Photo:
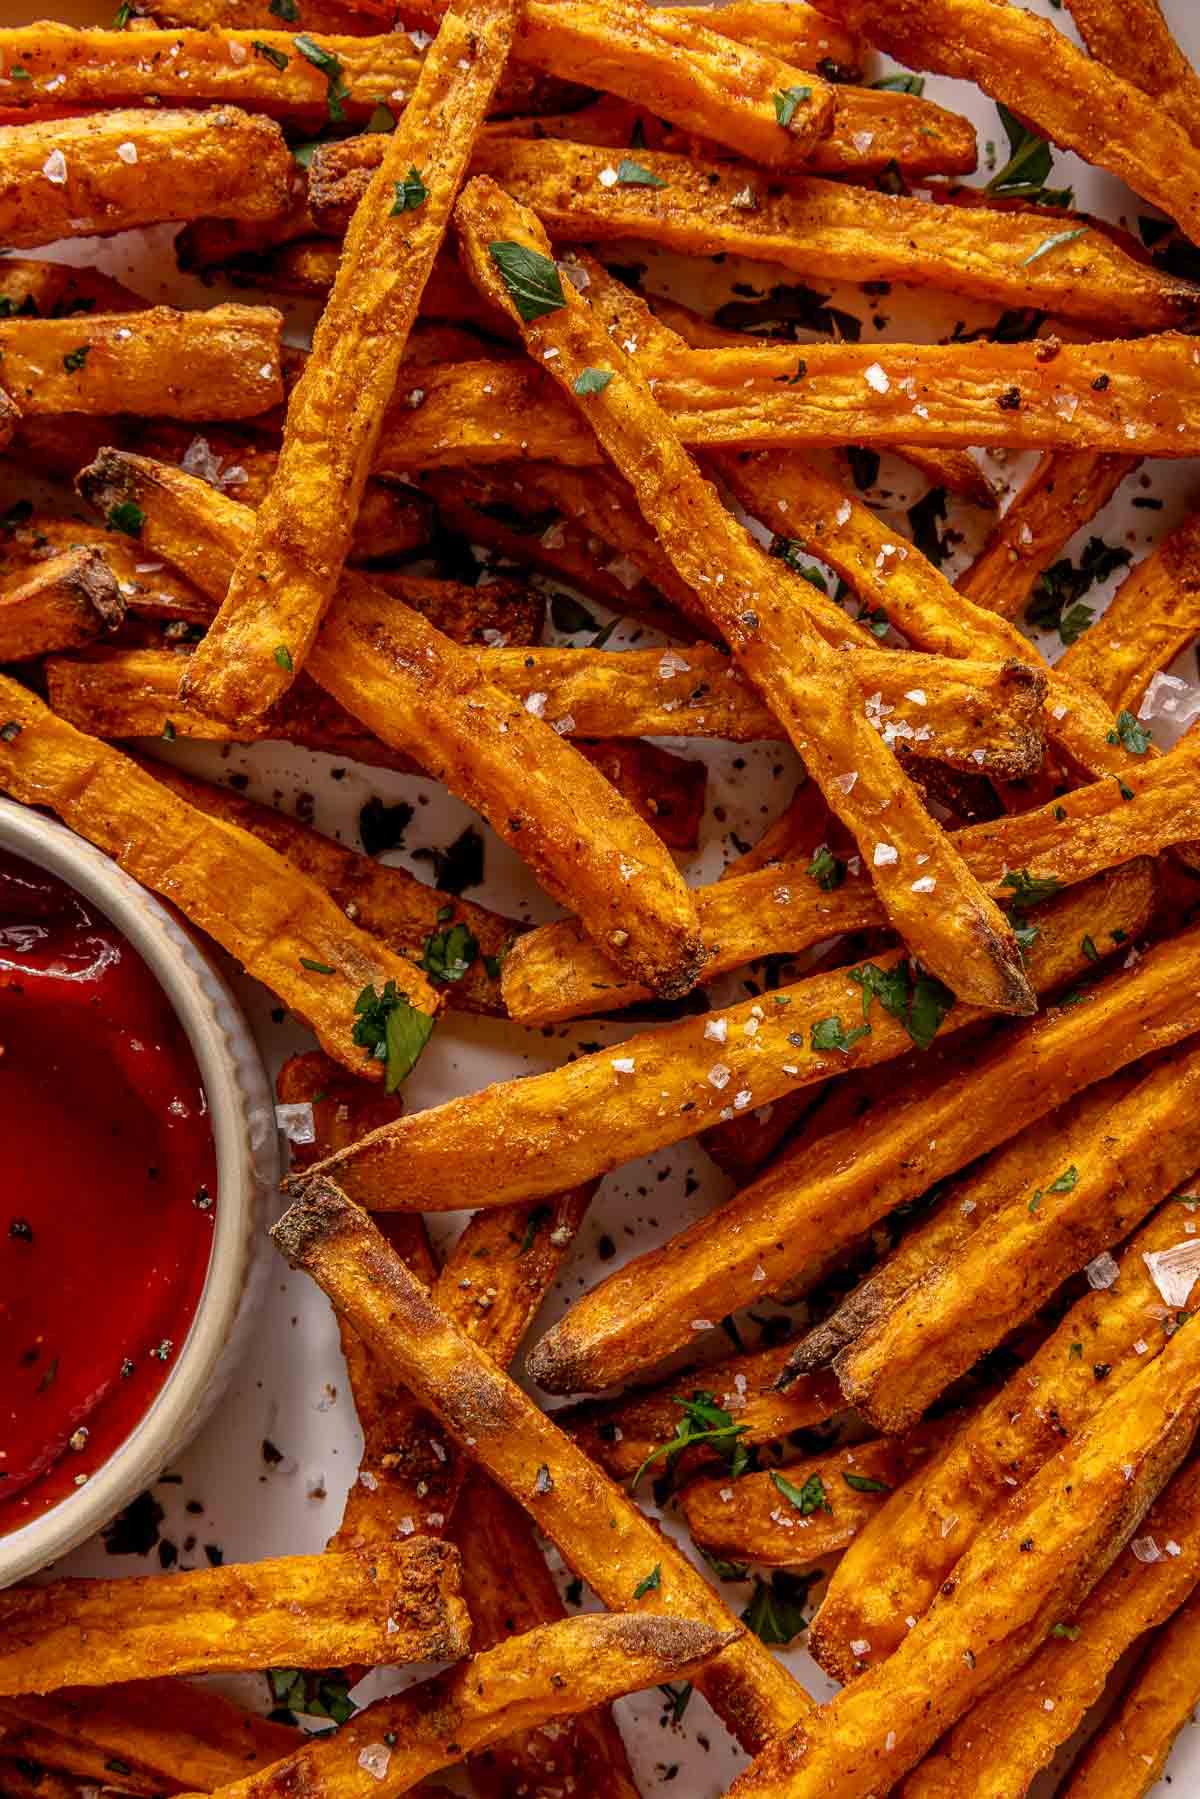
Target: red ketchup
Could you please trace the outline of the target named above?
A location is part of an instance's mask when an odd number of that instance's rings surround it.
[[[211,1248],[216,1189],[214,1140],[197,1064],[183,1029],[150,969],[114,926],[71,888],[32,865],[0,851],[0,1533],[18,1528],[86,1483],[138,1422],[169,1375],[187,1335],[206,1276]]]

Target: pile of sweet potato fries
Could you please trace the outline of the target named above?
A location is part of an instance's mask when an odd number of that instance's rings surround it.
[[[312,1114],[275,1243],[334,1303],[365,1447],[326,1552],[124,1581],[57,1579],[0,1592],[0,1794],[78,1799],[95,1788],[260,1799],[389,1799],[460,1763],[482,1799],[574,1793],[637,1799],[611,1699],[661,1684],[677,1719],[694,1685],[752,1759],[729,1790],[743,1799],[1013,1799],[1052,1763],[1101,1696],[1116,1704],[1060,1788],[1071,1799],[1132,1799],[1152,1786],[1200,1688],[1200,1109],[1200,693],[1166,671],[1200,633],[1200,513],[1126,570],[1108,608],[1051,612],[1066,650],[1052,667],[1020,626],[1063,589],[1064,549],[1147,457],[1200,456],[1200,84],[1152,0],[1066,0],[1084,44],[1006,0],[741,0],[710,9],[598,0],[237,0],[233,0],[126,0],[110,28],[0,28],[0,248],[0,356],[4,458],[61,490],[5,515],[0,553],[0,788],[61,817],[223,946],[317,1037],[279,1076],[279,1101]],[[564,916],[530,929],[154,756],[175,738],[283,742],[438,780],[511,846]],[[983,303],[995,325],[936,344],[755,334],[636,286],[605,247],[633,242],[887,292],[893,282]],[[607,1171],[698,1134],[736,1186],[724,1204],[593,1285],[525,1353],[530,1381],[573,1405],[542,1408],[507,1373]],[[692,996],[621,1043],[424,1110],[404,1112],[402,1084],[459,1007],[538,1027]],[[675,752],[684,738],[791,744],[805,773],[786,813],[713,885],[688,887],[672,852],[695,848],[705,771]],[[309,351],[287,347],[270,304],[154,307],[98,270],[28,256],[58,240],[168,224],[182,271],[321,303]],[[181,1678],[216,1671],[389,1668],[426,1660],[446,1670],[310,1736]],[[890,450],[993,528],[957,581],[865,502],[843,456]],[[543,645],[544,577],[641,624],[640,648]],[[1137,239],[1046,186],[1054,146],[1121,178],[1150,209]],[[657,1364],[770,1296],[794,1306],[791,1333],[666,1379]],[[924,96],[921,70],[973,81],[1000,106],[1012,158],[979,187],[974,127]],[[838,1695],[817,1705],[773,1652],[805,1630]],[[1003,512],[978,450],[1039,453]],[[704,983],[771,957],[788,972],[710,1008]],[[427,572],[449,540],[503,571],[482,585]],[[607,1609],[567,1617],[539,1537]],[[420,1214],[474,1211],[440,1266]],[[721,1588],[752,1566],[773,1571],[739,1618]],[[691,1531],[693,1560],[644,1508],[651,1490]]]

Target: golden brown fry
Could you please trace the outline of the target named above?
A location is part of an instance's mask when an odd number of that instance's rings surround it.
[[[1200,732],[1191,732],[1167,758],[1145,758],[1125,777],[1102,779],[1035,810],[963,829],[952,838],[975,875],[1002,899],[1012,890],[1011,872],[1019,869],[1067,886],[1195,837],[1200,825],[1196,788]],[[702,933],[710,948],[708,972],[725,972],[767,954],[796,952],[840,932],[882,928],[887,918],[865,875],[841,869],[837,886],[819,887],[817,877],[836,878],[839,869],[815,867],[806,854],[795,862],[771,865],[745,876],[736,875],[695,891]],[[509,1013],[527,1023],[543,1023],[630,1005],[645,994],[624,979],[570,919],[538,927],[521,938],[505,962],[501,982]]]
[[[700,1477],[688,1483],[680,1495],[680,1505],[694,1540],[703,1549],[722,1558],[780,1567],[805,1567],[844,1550],[879,1511],[890,1492],[920,1467],[948,1431],[948,1422],[939,1420],[894,1437],[878,1438],[794,1462],[785,1462],[776,1470],[744,1474],[732,1483],[727,1475]]]
[[[430,941],[463,928],[461,955],[470,955],[465,972],[441,984],[448,1005],[470,1011],[503,1015],[497,976],[484,963],[500,959],[522,927],[481,905],[428,886],[401,867],[388,865],[351,850],[281,812],[164,764],[154,764],[154,778],[208,817],[220,818],[256,836],[322,888],[359,928],[419,966],[427,955]],[[363,1104],[377,1103],[378,1097],[372,1089],[363,1089]],[[354,1134],[359,1135],[385,1120],[382,1114]],[[447,960],[457,966],[453,950]]]
[[[270,12],[269,0],[135,0],[134,11],[139,18],[147,18],[153,25],[187,27],[204,30],[213,28],[247,30],[278,30],[280,14]],[[386,5],[363,8],[338,4],[336,0],[301,0],[295,24],[303,31],[336,35],[371,36],[393,23],[394,9]]]
[[[286,206],[294,167],[278,126],[269,120],[225,108],[218,111],[128,110],[0,127],[0,242],[12,247],[38,245],[60,238],[109,232],[210,214],[233,219],[267,219]],[[116,152],[128,143],[136,150],[134,162]],[[48,161],[55,179],[44,174]]]
[[[344,707],[393,748],[416,755],[427,770],[487,818],[554,896],[590,919],[612,947],[663,993],[685,992],[698,976],[704,955],[691,899],[657,838],[591,767],[547,725],[479,678],[476,661],[419,618],[356,575],[346,573],[312,658],[311,673]],[[108,453],[80,477],[81,490],[105,514],[124,499],[143,514],[142,545],[165,556],[210,594],[223,594],[236,554],[248,542],[252,515],[188,476],[142,459]],[[637,880],[624,880],[620,870],[631,867]]]
[[[1136,1376],[1148,1357],[1159,1354],[1176,1325],[1177,1312],[1164,1306],[1143,1255],[1160,1253],[1184,1241],[1191,1211],[1171,1200],[1140,1229],[1121,1253],[1118,1276],[1109,1286],[1087,1290],[1030,1360],[958,1431],[903,1493],[897,1494],[845,1555],[813,1623],[810,1646],[824,1668],[846,1680],[864,1663],[883,1661],[904,1640],[908,1616],[921,1616],[979,1530],[1006,1509],[1014,1492],[1065,1442],[1085,1433],[1102,1402]],[[850,1651],[853,1642],[868,1642],[869,1650]]]
[[[628,353],[611,342],[602,323],[568,281],[562,306],[521,322],[523,338],[536,361],[555,348],[560,355],[546,364],[569,394],[586,367],[617,368],[614,380],[588,396],[582,410],[620,472],[631,481],[646,522],[654,527],[679,576],[689,583],[747,674],[770,702],[833,811],[857,838],[889,918],[931,970],[969,1002],[1007,1011],[1026,1011],[1033,1003],[1007,920],[982,892],[865,720],[852,709],[845,665],[812,626],[784,576],[722,504],[675,437]],[[470,274],[483,293],[517,313],[487,245],[494,240],[518,243],[548,266],[548,242],[535,219],[482,177],[466,188],[455,210]],[[926,902],[931,878],[940,890],[936,912]],[[878,825],[886,808],[887,833]]]
[[[430,269],[440,249],[472,146],[508,56],[515,23],[515,0],[460,0],[447,14],[396,131],[387,137],[384,157],[354,215],[332,292],[314,333],[312,352],[291,395],[278,467],[257,514],[252,540],[239,557],[216,619],[181,678],[180,697],[195,710],[228,722],[261,715],[287,688],[307,659],[321,621],[334,596],[388,402]]]
[[[854,29],[862,29],[874,44],[913,66],[973,81],[1058,145],[1111,172],[1178,221],[1190,237],[1200,236],[1200,148],[1161,104],[1078,49],[1062,32],[1021,8],[991,0],[822,0],[822,10]]]
[[[353,1207],[330,1181],[318,1179],[275,1229],[275,1242],[293,1266],[305,1268],[398,1377],[433,1411],[460,1448],[518,1500],[579,1574],[612,1610],[695,1618],[719,1633],[728,1630],[732,1614],[681,1552],[432,1301],[428,1293],[389,1252],[366,1214]],[[696,1682],[743,1745],[762,1743],[811,1704],[802,1690],[754,1637],[741,1634],[696,1676]],[[634,1593],[656,1567],[659,1582]]]
[[[397,1696],[376,1701],[331,1734],[313,1739],[284,1762],[218,1789],[221,1799],[280,1799],[300,1788],[313,1799],[368,1799],[385,1780],[389,1791],[408,1792],[421,1775],[440,1769],[518,1730],[570,1715],[637,1689],[697,1673],[728,1642],[730,1634],[684,1618],[625,1618],[594,1614],[549,1625],[517,1637]]]
[[[833,64],[838,82],[846,82],[860,75],[865,47],[858,35],[845,30],[803,0],[792,0],[781,13],[771,0],[727,0],[706,10],[704,22],[709,30],[761,48],[796,66],[835,77],[826,65]],[[676,15],[691,11],[686,7],[667,7],[667,12]]]
[[[1177,1735],[1190,1720],[1200,1699],[1197,1650],[1200,1643],[1200,1593],[1195,1589],[1152,1641],[1117,1709],[1093,1739],[1063,1787],[1064,1799],[1141,1799],[1159,1780]]]
[[[1200,1111],[1195,1096],[1200,1077],[1200,1052],[1183,1048],[1089,1126],[1078,1127],[1055,1145],[1034,1186],[1013,1195],[940,1265],[922,1278],[888,1314],[871,1324],[838,1357],[834,1367],[846,1398],[880,1430],[907,1429],[950,1383],[1033,1312],[1066,1279],[1124,1236],[1200,1162]],[[997,1268],[1009,1270],[1006,1280],[996,1281]]]
[[[93,548],[80,548],[59,554],[41,563],[34,572],[0,584],[0,663],[20,662],[52,651],[78,648],[117,628],[124,616],[124,603],[114,577],[101,554]]]
[[[0,676],[0,710],[17,730],[0,733],[0,786],[27,805],[46,805],[150,888],[171,899],[190,920],[213,937],[314,1029],[323,1047],[343,1065],[368,1078],[382,1078],[383,1067],[353,1041],[354,1005],[364,987],[395,980],[423,1030],[439,1009],[440,998],[421,971],[352,924],[324,891],[256,838],[220,820],[207,820],[123,755],[58,719],[28,690]]]
[[[282,395],[279,360],[281,315],[272,308],[223,305],[203,311],[179,311],[166,307],[146,308],[142,312],[55,319],[22,318],[0,321],[0,345],[6,382],[19,392],[22,414],[142,412],[166,414],[175,418],[232,419],[250,417],[277,403]]]
[[[1200,79],[1167,25],[1158,0],[1071,0],[1070,13],[1091,56],[1153,98],[1194,141],[1200,126]]]
[[[551,1392],[596,1391],[645,1367],[694,1338],[697,1318],[715,1321],[737,1306],[779,1290],[811,1264],[824,1262],[889,1212],[1043,1114],[1080,1087],[1154,1048],[1186,1037],[1200,1013],[1169,1005],[1158,986],[1182,960],[1200,952],[1200,936],[1154,951],[1135,969],[1099,984],[1089,1005],[1047,1013],[1033,1023],[963,1048],[949,1043],[901,1087],[880,1098],[868,1114],[808,1144],[801,1142],[747,1188],[657,1249],[640,1256],[590,1290],[535,1347],[526,1362],[531,1374]],[[829,992],[834,976],[816,980],[833,1001],[827,1013],[853,1027],[862,1013],[848,980],[839,999]],[[814,1013],[791,1006],[796,1068],[808,1061]],[[359,1157],[381,1141],[422,1137],[418,1119],[408,1119],[359,1147]],[[1100,896],[1083,890],[1054,903],[1073,906],[1077,930]],[[1143,992],[1155,1021],[1144,1039],[1132,1024]],[[884,1021],[871,1009],[872,1036],[852,1046],[855,1057],[878,1038]],[[449,1107],[426,1115],[447,1139]],[[741,1021],[727,1014],[730,1044]],[[1030,970],[1038,973],[1036,944]],[[739,1059],[725,1047],[725,1061]]]
[[[1192,515],[1157,545],[1127,576],[1102,616],[1069,647],[1059,662],[1065,674],[1099,693],[1114,710],[1137,712],[1153,676],[1164,669],[1200,632],[1200,513]]]
[[[1108,502],[1124,478],[1137,466],[1137,458],[1081,452],[1049,452],[1043,455],[994,528],[981,552],[954,582],[957,590],[970,600],[1011,620],[1023,612],[1040,575],[1063,551],[1070,538]]]
[[[359,1661],[392,1665],[422,1659],[454,1659],[466,1652],[470,1619],[459,1593],[459,1565],[453,1550],[431,1539],[417,1536],[379,1556],[370,1570],[352,1556],[299,1556],[121,1581],[64,1579],[48,1585],[13,1585],[0,1594],[0,1686],[4,1693],[42,1693],[67,1685],[99,1686],[144,1676],[280,1666],[321,1667]]]
[[[1124,1652],[1146,1632],[1164,1621],[1200,1578],[1200,1467],[1193,1457],[1166,1487],[1147,1514],[1134,1547],[1118,1558],[1069,1623],[1063,1620],[1024,1668],[972,1709],[903,1783],[904,1799],[950,1799],[967,1792],[982,1799],[1023,1791],[1079,1726]],[[1137,1783],[1105,1788],[1110,1799],[1146,1788]],[[1176,1685],[1193,1685],[1184,1665],[1176,1671]],[[1164,1760],[1173,1730],[1160,1750]],[[1150,1775],[1144,1761],[1139,1774]],[[1064,1790],[1075,1795],[1073,1782]]]
[[[98,270],[85,266],[8,256],[0,262],[0,295],[9,303],[5,309],[9,315],[55,317],[93,312],[110,313],[141,310],[148,304],[142,297]]]
[[[748,448],[775,450],[870,441],[880,447],[953,447],[1074,448],[1180,457],[1200,450],[1200,380],[1194,339],[1169,333],[1131,341],[1063,345],[1053,361],[1038,360],[1036,345],[804,345],[806,376],[793,385],[799,359],[795,346],[647,354],[640,362],[684,442],[697,449]],[[594,437],[558,395],[544,369],[492,362],[421,371],[419,381],[402,378],[379,445],[375,471],[405,478],[415,468],[530,458],[588,466],[601,459]],[[424,397],[414,413],[410,395],[417,385]],[[865,371],[879,369],[874,387]]]
[[[88,1788],[78,1779],[52,1772],[35,1763],[29,1763],[18,1757],[14,1760],[0,1759],[0,1792],[8,1799],[86,1799]]]
[[[1065,232],[1036,212],[1006,212],[1002,232],[988,210],[938,207],[919,199],[879,193],[807,176],[768,180],[739,164],[724,164],[656,151],[638,151],[638,162],[655,177],[655,183],[605,183],[600,177],[622,161],[614,150],[550,139],[534,143],[489,136],[478,142],[471,173],[490,176],[539,217],[554,236],[596,241],[645,237],[674,250],[696,255],[734,254],[815,276],[859,281],[902,280],[1011,306],[1035,306],[1109,334],[1192,326],[1198,315],[1200,296],[1193,285],[1132,258],[1105,232],[1082,225]],[[309,202],[319,230],[338,236],[358,184],[325,186],[322,159],[314,157]]]
[[[239,1707],[216,1692],[181,1681],[158,1679],[96,1688],[66,1687],[46,1696],[23,1695],[0,1701],[0,1717],[7,1729],[6,1743],[23,1727],[35,1729],[53,1741],[55,1759],[49,1764],[106,1784],[112,1777],[112,1760],[123,1762],[141,1782],[134,1790],[160,1794],[166,1786],[204,1793],[253,1769],[267,1766],[291,1752],[296,1743],[296,1731]]]
[[[468,1481],[463,1505],[457,1509],[454,1535],[463,1561],[464,1581],[471,1591],[472,1647],[476,1654],[567,1614],[525,1512],[501,1489],[477,1472]],[[584,1789],[599,1799],[639,1799],[621,1735],[608,1708],[601,1706],[543,1729],[531,1728],[493,1745],[470,1759],[470,1778],[481,1799],[509,1799],[514,1793],[535,1792],[542,1786]]]

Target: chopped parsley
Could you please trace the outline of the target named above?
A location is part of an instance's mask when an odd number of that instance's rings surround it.
[[[783,90],[777,91],[774,95],[774,104],[777,123],[784,128],[790,127],[799,106],[811,98],[812,91],[810,86],[793,86]]]
[[[294,673],[293,660],[288,646],[284,644],[278,644],[273,651],[273,658],[280,668],[289,673]]]
[[[138,536],[145,521],[145,514],[133,501],[123,500],[111,507],[106,516],[106,523],[109,528],[121,531],[131,536]]]
[[[897,72],[873,81],[869,85],[872,89],[902,93],[921,97],[925,89],[925,78],[921,75],[908,72]]]
[[[467,925],[460,921],[432,934],[426,939],[419,965],[434,981],[446,984],[456,983],[462,980],[479,953],[478,940]]]
[[[821,1477],[815,1473],[809,1475],[800,1488],[777,1471],[771,1471],[770,1479],[779,1492],[805,1517],[819,1511],[833,1511],[829,1500]]]
[[[843,883],[847,869],[846,862],[835,856],[827,844],[822,844],[815,853],[805,872],[822,891],[833,891]]]
[[[521,319],[527,322],[564,307],[567,302],[558,268],[551,259],[518,242],[498,241],[488,244],[488,252]]]
[[[294,23],[298,21],[300,16],[299,8],[295,0],[269,0],[268,10],[270,14],[288,23]]]
[[[799,1575],[777,1570],[772,1576],[769,1584],[756,1578],[754,1593],[747,1607],[741,1614],[741,1620],[765,1645],[786,1646],[808,1627],[803,1607],[810,1589],[820,1574]]]
[[[731,1413],[716,1404],[712,1391],[695,1390],[690,1399],[673,1395],[673,1402],[682,1408],[683,1416],[677,1425],[674,1437],[651,1452],[640,1465],[633,1479],[631,1490],[635,1490],[646,1470],[659,1459],[665,1459],[669,1467],[683,1450],[697,1443],[705,1442],[729,1464],[731,1476],[735,1478],[745,1471],[749,1458],[746,1448],[739,1440],[748,1427],[735,1425]]]
[[[1028,870],[1007,872],[1002,879],[1001,886],[1011,890],[1010,904],[1016,910],[1026,910],[1037,906],[1057,894],[1063,885],[1055,877],[1038,877],[1030,874]]]
[[[302,955],[299,960],[301,966],[309,971],[324,975],[334,975],[336,970],[333,966]]]
[[[633,1599],[639,1599],[649,1592],[661,1588],[661,1564],[656,1564],[652,1570],[638,1582],[633,1591]]]
[[[846,1471],[843,1471],[843,1479],[848,1487],[857,1492],[864,1493],[884,1493],[893,1491],[888,1485],[872,1477]]]
[[[585,367],[573,383],[573,392],[580,397],[602,392],[613,378],[614,371],[595,367]]]
[[[349,1695],[349,1685],[341,1668],[315,1671],[286,1668],[273,1668],[266,1670],[272,1696],[277,1706],[305,1716],[328,1719],[338,1725],[346,1723],[359,1708]]]
[[[343,68],[337,57],[317,44],[311,37],[302,33],[293,38],[293,44],[300,54],[325,76],[327,85],[326,99],[330,119],[334,122],[342,122],[345,117],[343,102],[349,95],[349,89],[343,80]]]
[[[78,346],[63,357],[63,365],[65,372],[74,373],[83,369],[92,346],[89,342]]]
[[[854,1043],[870,1033],[870,1025],[866,1024],[849,1031],[844,1030],[840,1016],[831,1016],[818,1021],[812,1025],[810,1037],[811,1047],[814,1051],[838,1051],[847,1055]]]
[[[922,970],[918,964],[900,962],[887,971],[870,962],[849,971],[847,977],[863,989],[863,1020],[868,1022],[871,997],[876,998],[885,1012],[902,1024],[917,1047],[923,1050],[928,1048],[954,1003],[954,995],[940,980]]]
[[[394,183],[395,199],[391,210],[392,216],[419,209],[429,199],[429,189],[424,185],[422,173],[413,165],[404,179]]]
[[[1116,730],[1108,734],[1107,741],[1111,744],[1119,743],[1130,753],[1136,755],[1144,755],[1150,746],[1151,740],[1150,734],[1128,710],[1122,709],[1117,715]]]
[[[617,173],[617,184],[663,188],[667,186],[667,182],[634,160],[624,157],[618,164]]]
[[[1129,563],[1131,552],[1122,546],[1111,546],[1095,534],[1089,539],[1076,567],[1067,557],[1059,560],[1046,569],[1039,578],[1025,613],[1026,622],[1041,630],[1057,630],[1062,641],[1068,646],[1076,641],[1095,619],[1094,609],[1084,603],[1084,597],[1094,585]]]
[[[282,72],[289,66],[290,60],[286,53],[260,40],[251,40],[251,47],[253,51],[273,65],[278,71]]]
[[[1022,124],[1008,108],[998,102],[998,111],[1009,145],[1009,160],[988,182],[986,192],[1027,199],[1036,204],[1068,207],[1074,202],[1071,189],[1055,190],[1044,186],[1052,165],[1052,148],[1045,139]]]
[[[413,1006],[407,996],[399,992],[394,980],[388,979],[381,994],[370,984],[363,988],[355,1002],[352,1040],[372,1058],[385,1063],[385,1092],[394,1093],[413,1070],[432,1034],[435,1019]]]
[[[1073,241],[1086,234],[1087,226],[1051,235],[1043,240],[1027,257],[1023,258],[1019,266],[1024,267],[1030,266],[1058,247]]]

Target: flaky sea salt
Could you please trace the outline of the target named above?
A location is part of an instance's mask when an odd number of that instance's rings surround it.
[[[890,383],[886,373],[880,364],[876,362],[868,366],[864,372],[864,378],[869,386],[878,393],[883,394],[889,391]]]
[[[275,1112],[277,1127],[291,1143],[306,1144],[315,1141],[315,1127],[312,1103],[301,1103],[276,1105]]]
[[[1095,1290],[1103,1290],[1113,1286],[1119,1275],[1119,1266],[1109,1251],[1103,1251],[1085,1266],[1085,1274],[1090,1287]]]
[[[48,181],[55,185],[65,185],[67,178],[67,164],[62,150],[55,147],[48,155],[42,167],[42,173]]]
[[[1200,1238],[1189,1238],[1160,1251],[1144,1252],[1142,1258],[1159,1293],[1167,1307],[1178,1308],[1185,1306],[1200,1271]]]
[[[385,1743],[375,1743],[365,1746],[360,1752],[357,1759],[360,1767],[378,1781],[382,1782],[386,1777],[391,1758],[391,1749]]]
[[[873,862],[875,866],[885,866],[897,863],[899,859],[899,853],[895,847],[889,844],[881,842],[876,845],[873,855]]]

